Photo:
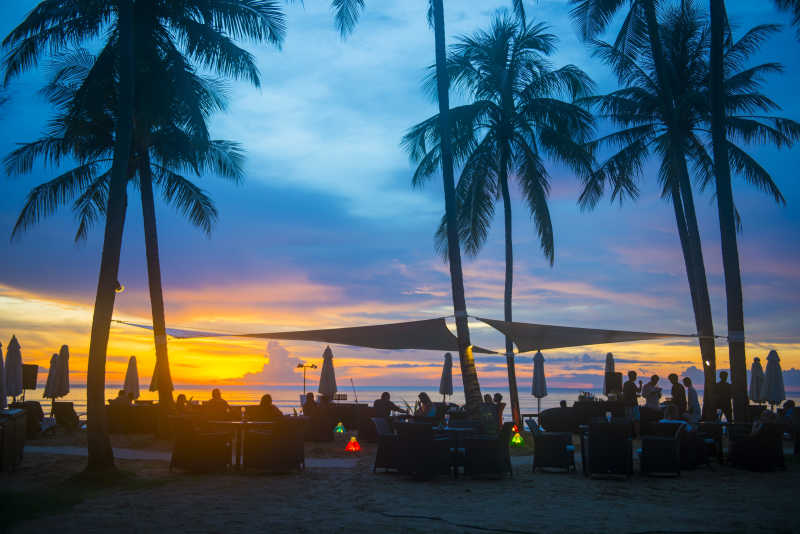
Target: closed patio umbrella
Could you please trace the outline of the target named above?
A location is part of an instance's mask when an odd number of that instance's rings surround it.
[[[5,368],[3,355],[2,348],[2,343],[0,343],[0,409],[5,409],[7,406],[6,394],[5,381]]]
[[[58,369],[58,373],[56,376],[56,397],[59,398],[68,395],[70,391],[69,374],[69,349],[67,345],[62,345],[59,352],[57,363]]]
[[[334,367],[333,366],[333,354],[330,346],[327,346],[323,354],[323,361],[318,392],[330,400],[332,400],[337,389]]]
[[[764,393],[763,399],[773,405],[778,404],[785,399],[785,391],[783,377],[778,354],[775,350],[771,350],[767,357],[767,364],[765,372]]]
[[[137,364],[135,356],[131,356],[128,363],[123,390],[133,399],[139,398],[140,393],[138,371]]]
[[[21,346],[14,335],[8,345],[5,364],[5,368],[6,378],[5,382],[6,388],[6,395],[15,398],[23,393]]]
[[[764,402],[764,385],[765,375],[759,358],[755,357],[751,369],[751,378],[749,392],[749,397],[751,401],[758,403]]]
[[[440,381],[439,392],[444,397],[448,395],[453,395],[452,358],[452,356],[449,352],[444,354],[444,361],[442,373]]]
[[[537,413],[541,414],[541,399],[547,396],[547,391],[546,378],[544,368],[544,359],[541,352],[538,350],[533,359],[533,369],[532,388],[531,392],[533,396],[537,398]]]
[[[55,399],[57,397],[56,393],[55,382],[57,371],[58,362],[57,364],[58,354],[53,354],[51,358],[45,387],[43,395],[43,398]]]
[[[608,373],[615,373],[615,367],[613,354],[609,352],[606,356],[604,373],[603,390],[603,394],[608,395],[611,391],[611,385],[608,381]]]

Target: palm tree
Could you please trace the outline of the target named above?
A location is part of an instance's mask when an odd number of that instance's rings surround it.
[[[594,207],[609,184],[612,198],[637,197],[638,190],[634,179],[640,175],[646,160],[654,154],[660,158],[659,178],[663,196],[672,202],[685,261],[689,270],[690,258],[688,228],[697,224],[693,205],[682,204],[681,183],[689,179],[689,163],[704,188],[712,182],[713,164],[707,149],[708,125],[710,114],[707,90],[709,37],[708,28],[692,7],[685,3],[681,8],[666,13],[661,26],[662,45],[677,121],[670,123],[663,91],[655,74],[651,50],[646,46],[637,51],[623,52],[606,43],[597,43],[597,52],[613,68],[624,88],[595,99],[602,115],[613,120],[622,129],[592,142],[593,150],[609,144],[620,149],[600,165],[588,179],[580,200],[584,207]],[[752,29],[736,42],[731,42],[725,52],[727,98],[729,118],[729,132],[732,138],[747,143],[757,140],[772,142],[778,146],[790,146],[800,135],[800,125],[791,120],[759,114],[776,110],[778,106],[758,90],[764,75],[781,70],[780,66],[772,62],[742,69],[748,57],[756,51],[760,42],[777,27],[761,26]],[[776,202],[785,203],[782,194],[765,169],[740,146],[730,142],[730,164],[749,182],[770,194]],[[706,401],[704,409],[714,406]],[[672,145],[676,137],[681,143]]]
[[[554,53],[557,39],[544,24],[529,25],[501,11],[494,17],[490,29],[460,39],[452,46],[446,65],[449,80],[471,103],[451,109],[453,122],[452,141],[456,162],[462,169],[457,188],[458,235],[468,255],[476,255],[485,243],[498,197],[502,198],[505,229],[505,263],[504,321],[512,322],[513,257],[511,204],[509,178],[515,176],[521,188],[539,237],[542,250],[552,266],[554,259],[553,231],[548,206],[549,176],[543,158],[549,156],[564,163],[581,173],[591,171],[592,157],[583,147],[592,130],[593,116],[571,101],[588,95],[594,85],[585,73],[572,65],[553,70],[546,57]],[[420,187],[437,169],[442,154],[437,115],[413,127],[403,139],[403,145],[418,165],[412,184]],[[513,341],[506,336],[506,355],[512,413],[515,423],[520,424],[520,414],[514,362]],[[447,249],[447,223],[443,220],[437,233],[439,250]],[[437,82],[434,70],[427,83],[431,86]]]
[[[36,65],[43,54],[106,34],[106,50],[116,50],[119,58],[119,108],[115,113],[116,145],[106,216],[106,230],[91,337],[87,378],[87,414],[89,418],[89,470],[113,469],[113,459],[104,419],[105,360],[114,299],[124,219],[124,187],[128,171],[134,98],[134,28],[139,26],[141,14],[148,13],[157,21],[154,31],[160,41],[202,66],[226,76],[245,79],[258,86],[259,74],[252,55],[235,45],[234,40],[243,38],[280,45],[285,33],[285,19],[276,2],[269,0],[188,0],[181,2],[164,2],[157,0],[117,0],[113,2],[90,0],[42,0],[2,42],[8,49],[4,62],[5,82]]]
[[[773,0],[777,7],[782,10],[790,12],[792,17],[792,25],[796,27],[798,39],[800,36],[800,0]]]
[[[634,55],[649,47],[655,77],[662,92],[664,118],[671,124],[677,124],[678,120],[672,93],[672,86],[669,82],[656,13],[656,0],[569,0],[574,7],[570,14],[578,25],[583,38],[590,41],[602,32],[616,13],[627,5],[628,11],[613,46],[616,51]],[[675,207],[677,220],[686,220],[686,230],[682,241],[686,266],[704,370],[704,399],[705,415],[714,406],[713,392],[716,381],[716,359],[710,301],[694,207],[689,176],[681,176],[677,192],[681,197],[682,211]],[[680,147],[679,128],[670,128],[669,132],[676,137],[671,140],[671,145]],[[677,168],[682,164],[677,160],[672,164]]]
[[[470,413],[477,415],[480,410],[482,398],[471,347],[467,318],[460,247],[457,236],[456,201],[452,146],[448,136],[444,136],[441,143],[441,164],[445,202],[445,216],[447,223],[449,264],[450,268],[451,287],[459,350],[459,358],[467,408]],[[449,80],[446,74],[446,57],[443,0],[429,0],[428,19],[434,27],[437,80],[436,94],[439,106],[439,131],[450,131]],[[333,0],[332,5],[335,10],[337,25],[342,35],[346,35],[353,30],[361,13],[365,7],[365,0]],[[522,10],[522,0],[514,1]]]

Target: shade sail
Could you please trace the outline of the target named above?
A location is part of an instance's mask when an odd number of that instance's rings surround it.
[[[400,350],[404,349],[446,351],[458,351],[457,339],[448,328],[444,318],[377,325],[300,331],[242,334],[231,334],[166,328],[167,335],[182,339],[206,337],[241,337],[303,341],[311,341],[389,350]],[[127,322],[117,321],[121,323],[142,328],[152,329],[152,326]],[[491,354],[495,352],[475,346],[472,352]]]
[[[692,335],[596,329],[513,322],[507,323],[503,321],[481,318],[475,318],[489,325],[512,339],[517,346],[520,352],[600,344],[678,337],[697,337]]]

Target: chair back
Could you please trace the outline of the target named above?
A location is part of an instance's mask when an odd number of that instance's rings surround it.
[[[377,417],[370,418],[375,426],[378,435],[381,436],[393,435],[394,433],[392,430],[389,420],[387,418]]]
[[[52,405],[53,414],[56,420],[57,424],[65,427],[69,429],[76,429],[79,425],[79,419],[74,409],[74,404],[71,402],[53,402]]]
[[[412,442],[424,441],[433,439],[433,426],[430,422],[399,422],[394,425],[401,440]]]

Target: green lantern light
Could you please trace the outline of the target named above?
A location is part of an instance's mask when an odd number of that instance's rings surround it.
[[[335,433],[344,433],[346,432],[345,427],[344,427],[342,422],[338,422],[338,423],[334,429]]]

